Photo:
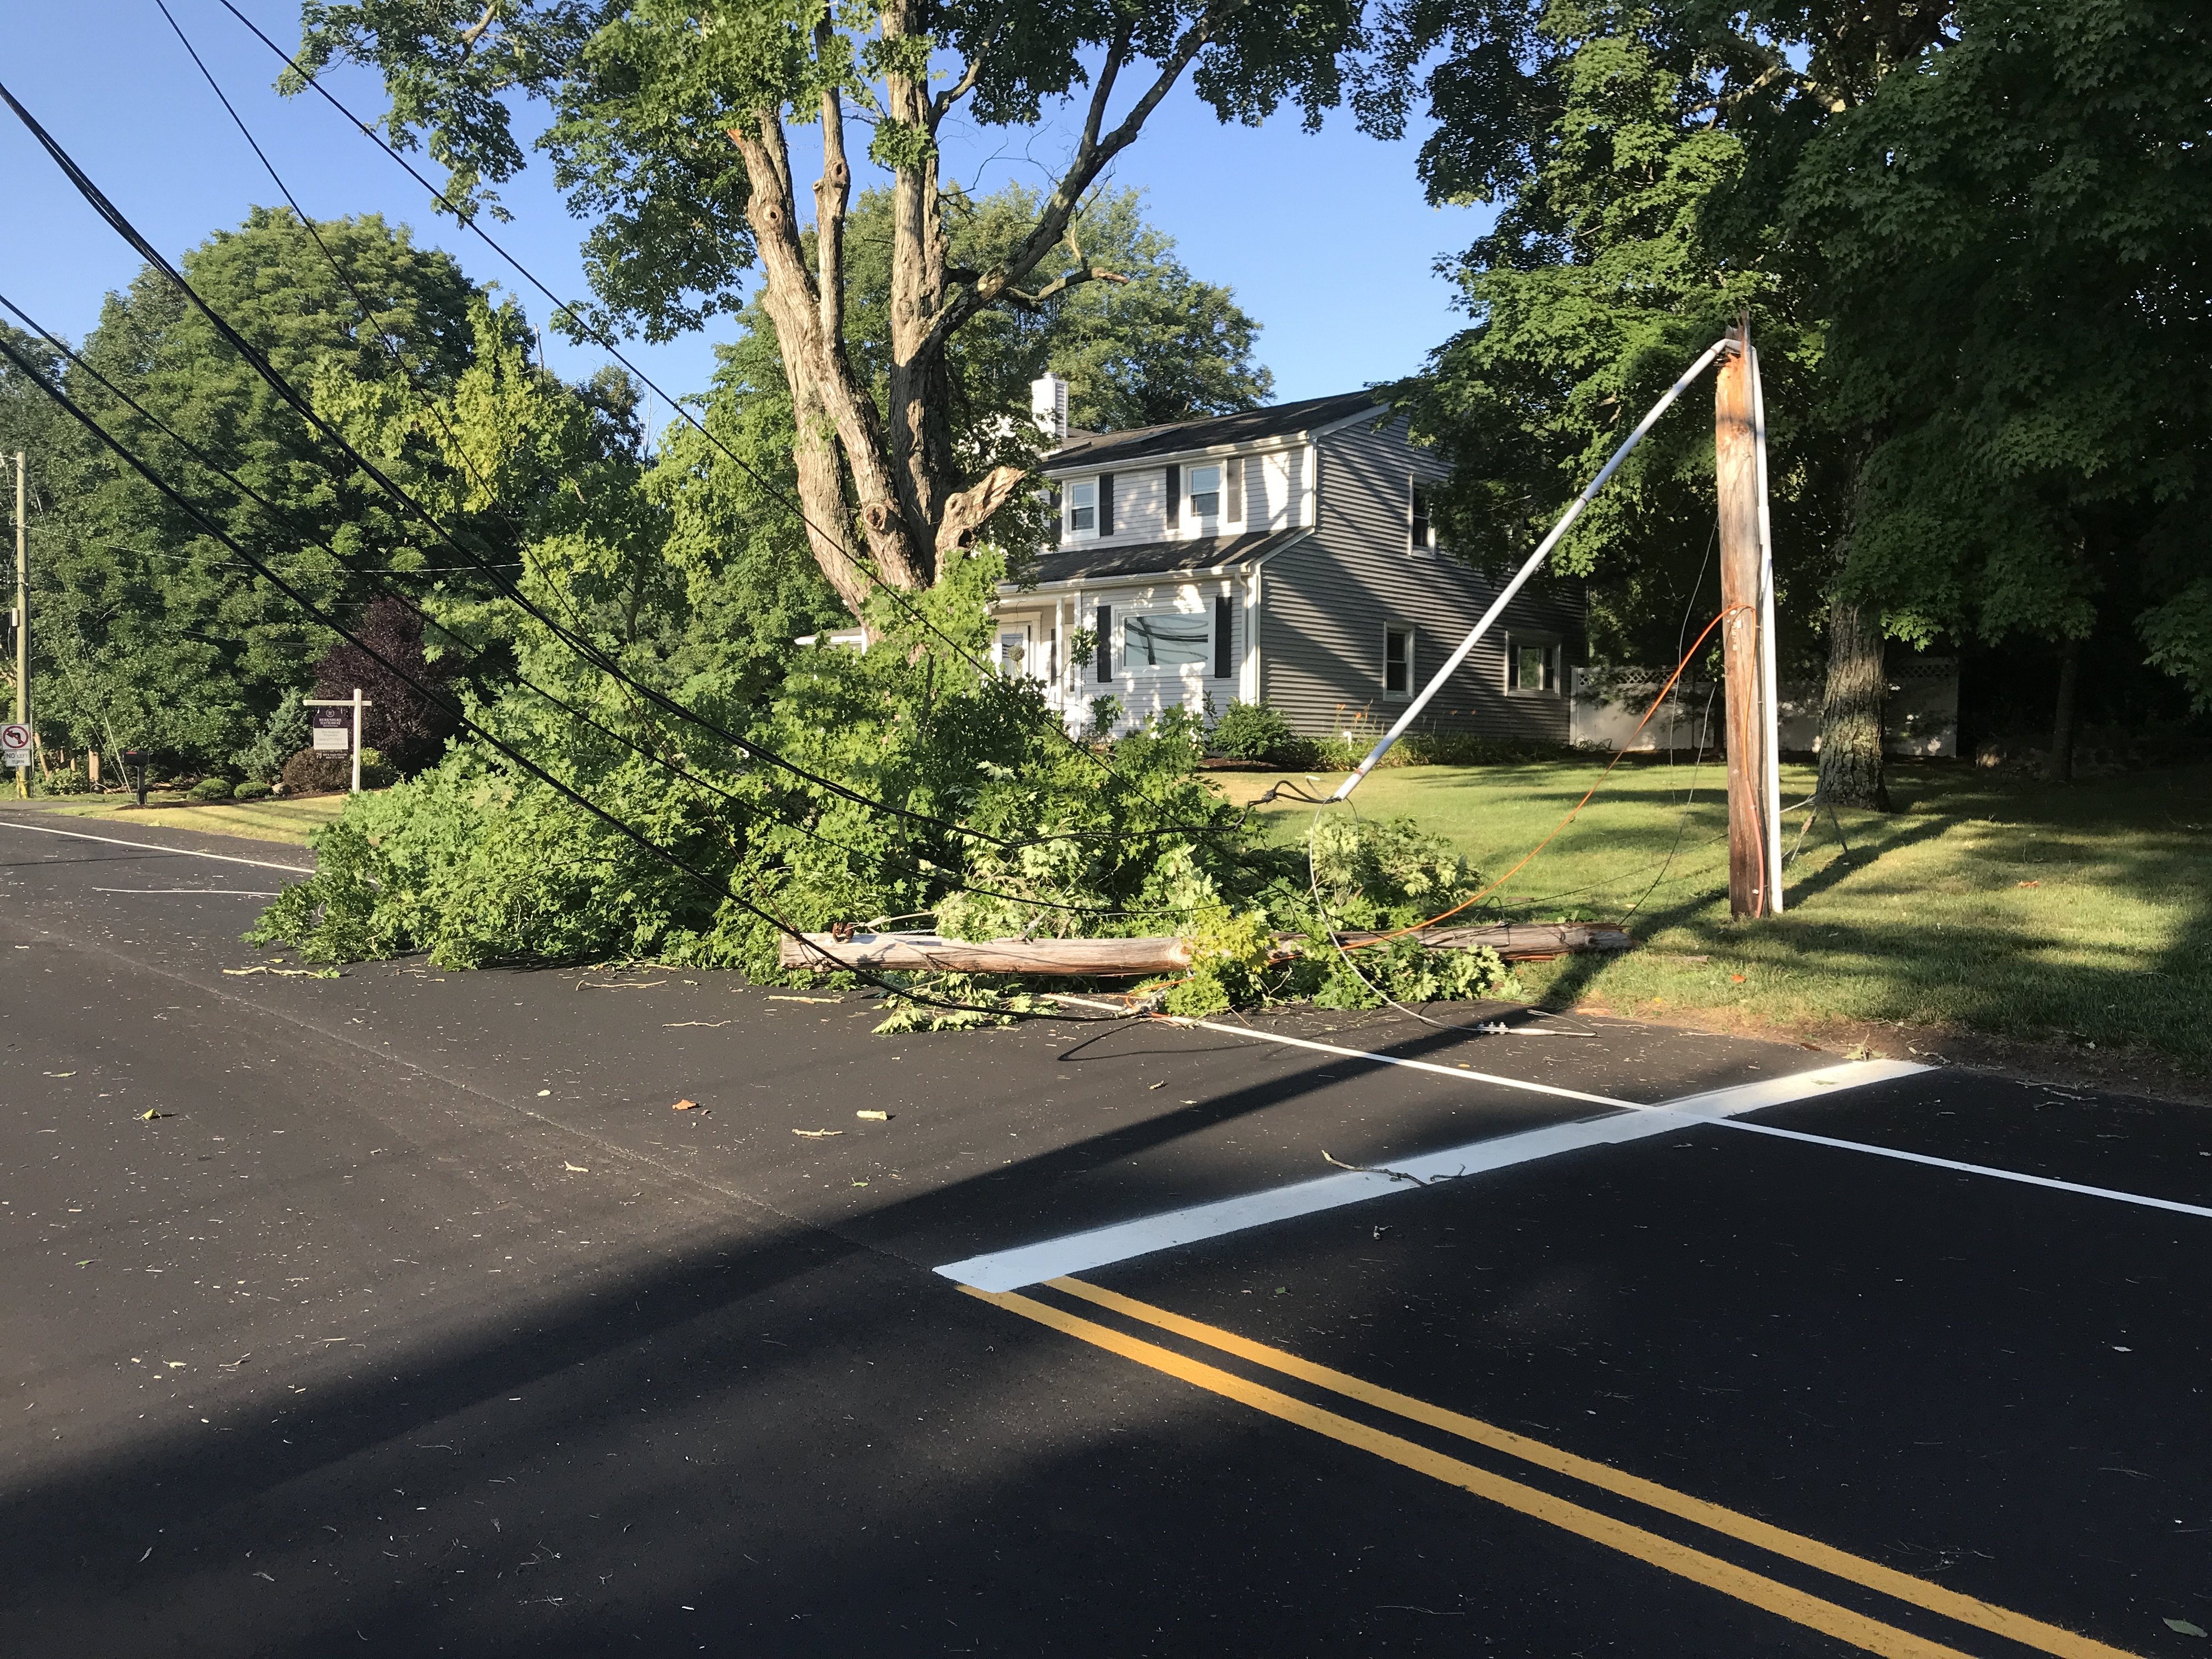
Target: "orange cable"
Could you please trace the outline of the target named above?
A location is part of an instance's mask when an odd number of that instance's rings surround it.
[[[1463,902],[1424,921],[1349,945],[1340,944],[1340,950],[1363,948],[1419,932],[1473,906],[1508,881],[1547,846],[1587,805],[1630,749],[1625,744],[1582,799],[1529,853],[1504,874]],[[1732,614],[1755,608],[1747,604],[1726,607],[1706,626],[1661,689],[1628,741],[1632,745],[1664,701],[1712,631]]]

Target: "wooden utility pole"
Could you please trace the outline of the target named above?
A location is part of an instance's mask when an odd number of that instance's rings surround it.
[[[1730,349],[1721,359],[1716,386],[1716,468],[1722,589],[1729,813],[1729,896],[1732,916],[1753,918],[1770,913],[1767,791],[1769,723],[1762,659],[1763,546],[1760,480],[1747,318],[1729,332]]]
[[[33,731],[33,749],[37,746],[29,698],[29,623],[27,605],[27,581],[26,453],[19,449],[15,456],[15,569],[16,647],[15,720]],[[27,798],[28,766],[18,769],[19,795]]]

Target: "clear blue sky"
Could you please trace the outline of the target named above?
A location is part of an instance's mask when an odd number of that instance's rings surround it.
[[[1341,112],[1316,137],[1300,131],[1294,114],[1257,129],[1222,126],[1199,101],[1179,91],[1119,162],[1114,182],[1147,191],[1150,214],[1200,278],[1228,284],[1264,327],[1260,351],[1285,401],[1410,373],[1459,320],[1431,261],[1466,246],[1488,213],[1426,206],[1413,173],[1414,140],[1386,145],[1361,135]],[[5,82],[142,231],[171,257],[278,196],[150,0],[17,0],[8,22]],[[173,10],[307,210],[319,218],[377,210],[455,254],[472,276],[519,292],[533,318],[548,308],[474,238],[431,213],[422,190],[317,98],[281,99],[270,89],[276,61],[213,0],[168,0]],[[0,287],[45,324],[77,340],[95,323],[103,295],[132,278],[137,259],[91,213],[12,118],[0,112],[0,158],[8,232],[0,240]],[[577,229],[539,162],[502,192],[514,221],[491,231],[557,292],[582,291]],[[947,130],[951,174],[984,191],[1013,178],[1036,186],[1068,149],[1073,119],[1065,116],[1036,131]],[[665,345],[625,348],[647,372],[678,397],[702,388],[714,365],[710,337],[696,335]],[[298,9],[291,0],[239,0],[280,45],[296,40]],[[552,366],[571,378],[590,373],[602,354],[548,339]],[[332,84],[357,109],[382,112],[376,84],[357,72]]]

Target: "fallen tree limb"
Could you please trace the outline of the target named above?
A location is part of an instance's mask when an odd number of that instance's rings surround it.
[[[854,933],[842,939],[829,933],[783,939],[779,951],[781,967],[821,972],[846,969],[1082,976],[1133,975],[1180,971],[1191,965],[1192,946],[1189,939],[1170,936],[1121,939],[952,940],[927,933]],[[1438,929],[1419,936],[1424,945],[1441,949],[1491,948],[1507,961],[1531,960],[1577,952],[1625,951],[1636,941],[1619,928],[1599,924],[1513,924]],[[1342,943],[1353,946],[1383,936],[1370,933],[1342,934]]]

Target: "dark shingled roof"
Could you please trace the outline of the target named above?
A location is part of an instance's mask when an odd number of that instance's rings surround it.
[[[1054,472],[1078,466],[1108,466],[1149,457],[1249,442],[1301,432],[1355,415],[1376,405],[1376,393],[1364,389],[1242,412],[1116,433],[1076,434],[1045,459],[1045,466]]]
[[[1039,583],[1199,570],[1250,562],[1309,532],[1304,526],[1281,530],[1185,540],[1102,546],[1093,544],[1050,550],[1039,561],[1036,577]]]

